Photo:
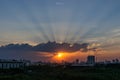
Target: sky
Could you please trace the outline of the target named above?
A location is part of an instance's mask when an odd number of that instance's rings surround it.
[[[6,45],[12,43],[19,43],[19,44],[23,43],[27,43],[31,45],[36,45],[40,43],[45,43],[49,41],[53,42],[54,40],[58,43],[64,43],[64,42],[72,44],[77,43],[88,43],[92,44],[89,46],[98,46],[98,44],[103,51],[100,56],[100,59],[105,59],[120,58],[120,50],[119,52],[120,46],[120,4],[120,0],[0,0],[0,45]]]

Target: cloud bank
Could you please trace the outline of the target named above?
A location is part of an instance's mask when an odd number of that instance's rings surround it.
[[[42,60],[46,61],[44,60],[48,60],[51,58],[44,55],[46,55],[45,53],[52,55],[57,52],[62,51],[71,53],[73,52],[82,51],[84,52],[88,50],[87,48],[89,44],[87,43],[78,44],[76,43],[72,44],[66,43],[60,43],[52,42],[48,42],[46,43],[42,43],[35,46],[32,46],[28,44],[10,44],[3,46],[0,47],[0,59],[28,59],[34,61]]]
[[[87,43],[78,44],[76,43],[72,44],[66,43],[60,43],[52,42],[48,42],[46,43],[42,43],[35,46],[32,46],[28,44],[10,44],[3,46],[0,47],[0,51],[16,51],[23,52],[28,51],[32,52],[30,51],[44,52],[48,52],[52,53],[60,51],[73,52],[74,52],[78,51],[82,49],[82,51],[87,51],[87,48],[89,44]]]

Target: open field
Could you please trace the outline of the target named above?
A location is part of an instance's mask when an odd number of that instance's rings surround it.
[[[16,73],[10,73],[10,70],[7,72],[3,74],[1,72],[0,76],[0,80],[120,80],[120,71],[119,67],[114,68],[116,67],[87,67],[71,68],[63,68],[59,66],[60,67],[56,67],[42,66],[33,66],[28,68],[27,68],[23,71],[19,71],[18,69]],[[30,70],[33,72],[28,72]],[[11,72],[13,71],[12,69]]]

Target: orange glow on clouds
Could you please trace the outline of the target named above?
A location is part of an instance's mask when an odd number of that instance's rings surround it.
[[[89,54],[85,53],[84,53],[80,51],[71,53],[67,52],[59,52],[55,53],[55,54],[52,58],[51,60],[54,62],[62,62],[63,61],[72,62],[77,59],[79,59],[83,61],[85,60],[87,55]]]
[[[70,52],[72,53],[68,52],[58,51],[60,52],[52,53],[46,53],[48,52],[42,53],[43,52],[38,53],[37,57],[38,55],[39,57],[39,59],[43,61],[54,62],[60,63],[64,61],[68,62],[72,62],[76,60],[77,59],[79,59],[81,61],[86,61],[88,55],[95,55],[97,58],[98,61],[101,57],[104,57],[104,61],[106,57],[102,56],[103,54],[102,55],[98,53],[96,55],[93,51],[83,52],[79,51],[75,52]],[[106,53],[106,55],[107,55],[107,54]]]
[[[62,51],[55,53],[54,57],[53,55],[52,61],[57,62],[67,61],[68,59],[69,56],[70,58],[70,53],[64,52],[60,52]]]

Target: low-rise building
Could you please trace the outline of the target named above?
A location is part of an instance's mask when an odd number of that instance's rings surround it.
[[[28,65],[29,63],[29,61],[23,60],[0,60],[0,69],[5,69],[18,68],[22,68]]]

